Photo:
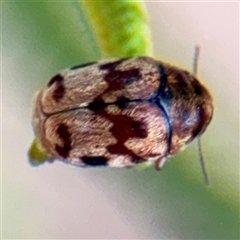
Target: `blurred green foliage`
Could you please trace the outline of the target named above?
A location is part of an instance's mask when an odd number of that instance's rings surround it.
[[[141,2],[127,1],[120,1],[114,0],[110,2],[98,1],[79,1],[81,7],[82,7],[93,32],[96,38],[103,57],[123,57],[147,55],[151,55],[151,50],[152,46],[151,41],[150,31],[148,26],[146,12],[142,3]]]

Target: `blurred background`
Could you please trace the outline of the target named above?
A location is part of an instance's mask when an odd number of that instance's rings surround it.
[[[28,163],[27,152],[34,137],[31,125],[31,101],[33,94],[55,74],[61,70],[77,64],[100,59],[100,52],[82,10],[77,2],[1,2],[2,9],[2,143],[2,239],[80,239],[85,238],[124,239],[239,239],[239,3],[201,2],[146,2],[146,6],[153,38],[154,57],[191,70],[193,57],[194,45],[199,44],[201,49],[198,75],[210,89],[214,97],[215,111],[213,120],[202,138],[203,151],[211,184],[206,186],[202,176],[196,142],[192,143],[187,149],[170,160],[160,173],[153,168],[142,170],[134,169],[113,169],[107,168],[85,169],[78,168],[58,162],[51,164],[46,163],[35,168]]]

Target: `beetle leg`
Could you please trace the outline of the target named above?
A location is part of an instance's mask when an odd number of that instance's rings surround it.
[[[160,170],[161,170],[165,163],[167,159],[166,157],[162,158],[158,158],[155,162],[155,169],[159,171]]]

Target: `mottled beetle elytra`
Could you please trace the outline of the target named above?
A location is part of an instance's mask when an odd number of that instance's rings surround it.
[[[39,90],[36,95],[33,116],[33,123],[36,139],[30,151],[30,157],[33,163],[42,162],[45,157],[50,163],[57,159],[61,161],[83,167],[94,166],[127,167],[143,162],[154,162],[156,169],[160,169],[167,158],[177,153],[194,139],[202,134],[210,122],[213,114],[213,103],[211,95],[205,86],[192,74],[187,71],[152,58],[143,56],[107,61],[94,62],[74,67],[63,71],[53,77],[46,86]],[[38,158],[35,153],[36,148],[41,149],[42,157],[38,162],[34,160]]]

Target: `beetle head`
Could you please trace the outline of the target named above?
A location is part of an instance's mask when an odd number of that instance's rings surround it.
[[[158,95],[158,105],[160,105],[164,108],[169,122],[171,138],[171,144],[169,152],[172,155],[178,152],[184,146],[203,133],[211,121],[213,113],[213,101],[209,92],[205,86],[192,74],[167,64],[164,64],[164,72],[161,73],[161,81],[165,81],[164,88],[161,89]]]

